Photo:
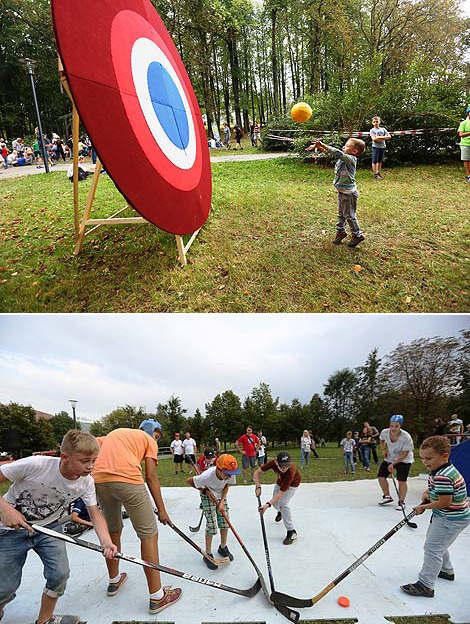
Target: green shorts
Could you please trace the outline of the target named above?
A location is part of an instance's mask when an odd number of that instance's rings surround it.
[[[204,515],[206,519],[206,527],[205,534],[213,536],[217,534],[217,527],[220,529],[228,529],[229,525],[218,509],[215,503],[205,494],[201,494],[201,503],[202,501]],[[226,498],[224,501],[224,510],[228,517],[229,510]]]

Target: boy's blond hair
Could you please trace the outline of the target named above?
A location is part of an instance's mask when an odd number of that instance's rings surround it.
[[[443,436],[432,436],[425,439],[421,445],[420,450],[433,449],[437,453],[441,455],[450,454],[451,445],[449,439]]]
[[[69,455],[76,453],[80,453],[86,455],[94,455],[99,453],[99,444],[95,437],[89,433],[76,429],[74,429],[67,432],[62,441],[60,449],[62,453]]]
[[[380,121],[381,121],[381,120],[380,116],[376,115],[375,114],[372,118],[372,121],[376,119]]]
[[[348,140],[350,140],[356,150],[358,155],[362,154],[365,150],[366,146],[364,141],[360,139],[356,138],[352,138]]]

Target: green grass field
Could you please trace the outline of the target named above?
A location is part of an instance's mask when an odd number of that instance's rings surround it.
[[[464,184],[460,164],[396,168],[385,171],[384,181],[373,180],[369,170],[361,169],[357,175],[360,192],[358,216],[367,240],[355,249],[333,246],[336,216],[336,195],[331,186],[333,170],[292,159],[283,158],[269,161],[240,161],[213,164],[213,210],[188,254],[189,264],[184,270],[177,263],[174,237],[148,225],[102,227],[86,238],[81,255],[74,257],[72,188],[64,172],[2,180],[0,199],[0,312],[460,312],[467,312],[469,291],[468,251],[470,188]],[[98,188],[95,216],[107,216],[125,204],[109,178],[102,175]],[[83,203],[91,181],[79,183]]]

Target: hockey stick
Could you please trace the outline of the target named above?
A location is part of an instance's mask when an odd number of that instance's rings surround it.
[[[402,520],[396,525],[367,551],[341,574],[330,583],[319,593],[312,598],[304,599],[298,598],[282,593],[274,591],[271,597],[273,600],[281,604],[297,607],[310,607],[315,604],[350,574],[399,530],[406,524],[408,520],[417,513],[413,510],[409,515]]]
[[[278,601],[273,599],[269,593],[262,573],[241,538],[236,531],[225,511],[225,510],[219,508],[219,503],[213,493],[209,490],[205,489],[205,493],[214,503],[227,523],[233,534],[253,566],[258,576],[258,578],[261,584],[261,588],[267,599],[282,615],[292,622],[298,622],[300,615],[299,613],[289,608],[287,603],[278,604]]]
[[[170,520],[167,524],[181,537],[204,557],[209,560],[216,565],[228,564],[230,561],[229,557],[226,557],[215,559],[207,554],[203,549],[181,530]],[[154,510],[155,514],[158,516],[157,510]]]
[[[201,526],[204,515],[203,511],[201,511],[201,514],[199,522],[197,526],[195,527],[189,526],[189,530],[192,532],[198,532]]]
[[[260,517],[265,552],[266,560],[271,591],[272,593],[275,591],[271,563],[266,531],[264,519],[264,514],[259,513]],[[259,509],[262,505],[260,496],[257,496]]]
[[[239,589],[214,581],[203,578],[199,576],[184,572],[158,564],[152,563],[135,557],[118,552],[115,556],[116,558],[143,566],[143,567],[155,569],[161,572],[204,585],[246,597],[252,597],[258,593],[261,588],[261,583],[259,577],[253,586],[246,589]],[[104,548],[100,545],[66,535],[38,525],[32,524],[32,528],[37,532],[92,550],[103,553]]]
[[[400,507],[404,517],[408,526],[413,529],[417,529],[418,525],[414,522],[410,522],[407,518],[405,510],[403,505],[401,504],[399,491],[398,488],[393,472],[392,471],[391,475],[395,490],[397,494],[398,500],[398,504]]]

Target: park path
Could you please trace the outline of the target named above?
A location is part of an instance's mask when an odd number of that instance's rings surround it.
[[[217,156],[210,156],[211,163],[224,162],[242,161],[265,160],[290,156],[291,154],[287,152],[261,153],[257,154],[242,154],[238,151],[234,151]],[[45,173],[44,168],[37,168],[35,164],[21,167],[10,167],[7,169],[0,168],[0,180],[38,174]],[[51,172],[60,171],[67,171],[72,161],[64,163],[59,163],[50,168]],[[84,162],[85,168],[93,170],[93,166],[91,162]]]

